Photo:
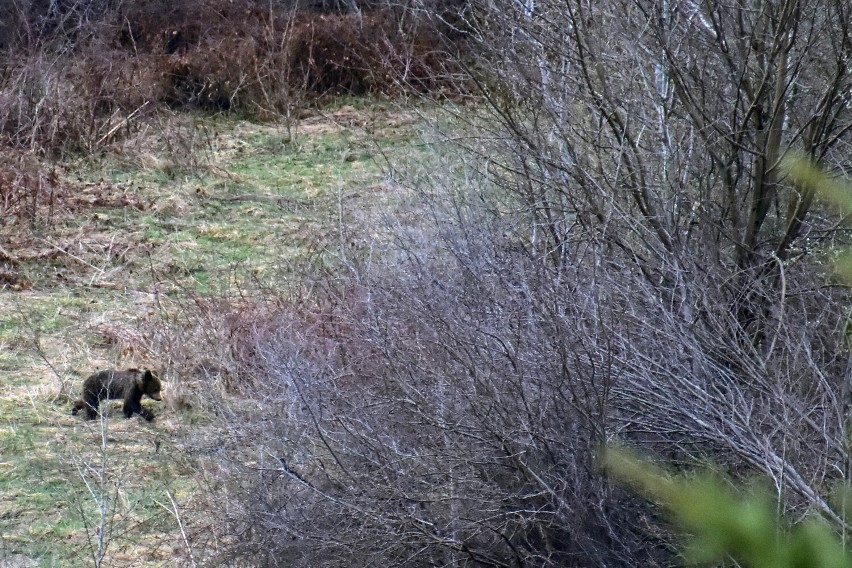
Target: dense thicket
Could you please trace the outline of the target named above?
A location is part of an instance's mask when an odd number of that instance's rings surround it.
[[[647,510],[609,484],[594,467],[597,447],[608,440],[624,441],[683,466],[711,459],[736,475],[760,472],[769,479],[782,510],[817,513],[844,528],[845,511],[828,498],[834,486],[849,481],[849,359],[845,341],[848,294],[826,274],[832,252],[847,242],[837,215],[786,179],[780,160],[793,148],[833,171],[849,172],[851,5],[847,0],[763,1],[757,3],[532,1],[523,3],[495,1],[477,3],[464,26],[478,43],[470,79],[480,86],[483,105],[455,117],[469,122],[467,136],[456,136],[444,158],[422,170],[402,172],[393,223],[380,214],[364,219],[360,255],[340,245],[341,273],[312,280],[301,303],[241,320],[231,360],[252,376],[255,404],[228,417],[230,467],[215,466],[225,480],[216,502],[226,501],[230,554],[248,554],[257,565],[474,566],[648,566],[672,563],[666,539]],[[358,235],[355,211],[349,226]]]

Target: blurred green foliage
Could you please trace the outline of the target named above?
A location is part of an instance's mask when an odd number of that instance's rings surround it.
[[[829,175],[805,156],[793,153],[783,159],[780,165],[783,172],[787,174],[788,179],[804,193],[816,193],[839,206],[844,214],[852,212],[852,191],[846,181]]]
[[[832,203],[838,207],[842,215],[847,216],[852,212],[852,190],[847,181],[830,175],[803,155],[792,153],[782,160],[780,166],[790,182],[800,191],[803,199],[807,199],[812,195],[816,195]],[[852,251],[844,250],[835,258],[835,270],[840,280],[847,283],[852,283]]]
[[[775,501],[767,494],[757,491],[747,494],[736,491],[720,477],[712,474],[697,476],[673,475],[649,461],[641,459],[622,448],[610,447],[604,452],[603,467],[612,475],[664,508],[677,527],[690,535],[684,556],[689,564],[710,564],[732,559],[741,566],[752,568],[829,568],[852,567],[852,560],[828,524],[818,517],[813,516],[791,526],[777,518]]]

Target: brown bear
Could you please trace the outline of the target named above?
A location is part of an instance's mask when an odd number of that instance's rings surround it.
[[[79,410],[86,408],[87,419],[91,420],[96,418],[100,401],[106,399],[124,399],[123,412],[126,418],[130,418],[134,413],[139,414],[149,422],[154,419],[154,415],[140,404],[142,396],[146,395],[155,400],[162,400],[161,393],[161,383],[156,373],[149,370],[141,370],[132,368],[125,371],[111,370],[105,370],[94,373],[84,381],[82,398],[74,403],[72,414],[76,415]]]

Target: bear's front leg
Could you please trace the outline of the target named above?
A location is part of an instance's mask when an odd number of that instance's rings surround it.
[[[131,418],[135,413],[143,414],[143,409],[138,401],[126,400],[123,406],[123,411],[125,418]]]

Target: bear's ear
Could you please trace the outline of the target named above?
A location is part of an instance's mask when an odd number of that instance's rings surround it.
[[[153,375],[151,370],[145,370],[143,377],[143,381],[150,381],[153,379]]]
[[[141,389],[144,390],[147,378],[150,371],[144,371],[136,370],[134,374],[136,379],[134,381],[136,386]]]

